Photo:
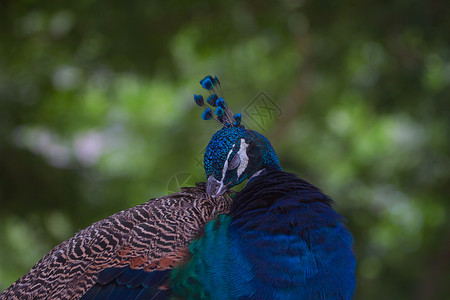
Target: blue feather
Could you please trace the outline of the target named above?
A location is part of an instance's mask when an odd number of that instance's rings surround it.
[[[160,284],[168,278],[169,274],[169,270],[165,270],[163,271],[154,271],[149,274],[148,275],[146,279],[142,282],[142,285],[145,287],[155,287]]]
[[[202,95],[198,95],[194,94],[194,99],[195,103],[199,106],[203,106],[204,104],[203,96]]]
[[[220,85],[220,82],[217,76],[214,76],[214,78],[213,82],[216,84]]]
[[[221,97],[219,97],[216,101],[216,106],[223,108],[221,109],[226,109],[226,107],[225,100]]]
[[[117,286],[110,295],[108,299],[109,300],[124,300],[133,299],[139,294],[140,290],[141,289],[130,289],[125,286]]]
[[[128,288],[135,288],[141,286],[139,285],[143,285],[143,282],[149,277],[151,273],[143,270],[136,270],[137,272],[137,274],[134,279],[133,279],[127,283],[126,284]]]
[[[201,116],[203,120],[210,120],[213,115],[211,108],[210,109],[209,107],[205,109]]]
[[[212,77],[210,76],[208,77],[205,77],[202,81],[201,79],[200,83],[204,89],[210,90],[213,89],[214,85],[212,81],[209,77]]]
[[[235,122],[233,122],[233,126],[238,127],[239,127],[242,119],[242,117],[241,113],[236,113],[238,114],[235,114],[233,118],[234,118]]]
[[[119,276],[128,269],[128,266],[124,266],[126,267],[116,268],[110,268],[103,270],[99,273],[98,279],[98,283],[102,284],[106,284],[110,282]]]
[[[100,299],[97,297],[102,290],[102,286],[98,285],[94,285],[83,297],[83,300],[89,300]]]
[[[216,105],[216,101],[218,98],[219,97],[215,94],[211,94],[207,99],[207,103],[210,104],[210,105],[215,107]]]
[[[134,270],[130,268],[128,268],[128,269],[116,278],[116,282],[120,285],[126,285],[131,282],[139,275],[138,270]]]
[[[222,117],[224,115],[224,111],[221,107],[217,107],[215,111],[215,113],[218,117]]]
[[[105,286],[97,285],[96,285],[87,292],[90,293],[93,289],[98,288],[99,288],[99,291],[97,295],[92,299],[97,300],[102,300],[109,299],[110,296],[113,292],[115,288],[115,285],[113,284],[109,284]],[[83,300],[87,300],[86,295],[85,294],[82,298]]]
[[[168,299],[170,296],[170,291],[168,290],[158,290],[155,292],[154,290],[150,289],[144,289],[136,296],[135,300],[159,300]]]
[[[99,300],[112,299],[166,299],[170,296],[171,292],[170,290],[163,290],[159,288],[167,281],[171,269],[160,271],[145,271],[141,269],[132,269],[128,266],[118,268],[108,268],[100,272],[97,283],[82,296],[81,300],[90,300],[95,299]]]

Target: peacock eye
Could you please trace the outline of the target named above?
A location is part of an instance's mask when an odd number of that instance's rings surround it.
[[[228,165],[228,170],[232,170],[237,168],[240,164],[240,158],[238,154],[236,154],[231,160]]]

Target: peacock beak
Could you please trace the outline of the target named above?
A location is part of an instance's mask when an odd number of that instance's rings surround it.
[[[226,192],[228,185],[224,185],[223,182],[218,181],[215,179],[213,174],[211,175],[210,175],[207,181],[206,188],[206,193],[211,196],[216,196],[221,195]]]

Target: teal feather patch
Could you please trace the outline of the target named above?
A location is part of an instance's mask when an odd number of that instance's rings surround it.
[[[209,222],[205,227],[205,235],[200,239],[191,243],[189,249],[193,254],[190,261],[186,264],[174,269],[171,274],[172,290],[175,296],[182,296],[189,295],[189,299],[237,299],[246,295],[242,292],[252,279],[251,266],[240,253],[239,248],[235,246],[229,236],[228,231],[232,218],[226,215],[220,215],[218,219]],[[233,276],[238,273],[239,282],[236,282],[237,277]],[[232,287],[237,284],[241,287],[237,289]]]

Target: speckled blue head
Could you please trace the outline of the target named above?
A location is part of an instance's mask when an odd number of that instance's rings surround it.
[[[262,135],[255,131],[233,127],[225,127],[214,134],[205,151],[204,162],[205,171],[208,179],[207,186],[207,193],[211,195],[220,195],[230,188],[257,174],[263,170],[276,169],[281,169],[278,158],[268,139]]]
[[[194,100],[196,104],[206,108],[201,117],[205,120],[213,118],[224,127],[214,134],[205,151],[204,162],[205,171],[208,179],[206,192],[211,195],[220,195],[230,188],[257,174],[266,169],[281,169],[278,158],[270,143],[267,138],[255,131],[246,129],[241,123],[242,117],[240,113],[234,115],[223,98],[223,94],[221,90],[220,82],[217,77],[213,77],[209,75],[200,81],[201,86],[208,90],[211,94],[205,103],[201,95],[194,95]],[[206,103],[214,107],[217,106],[214,112]]]

